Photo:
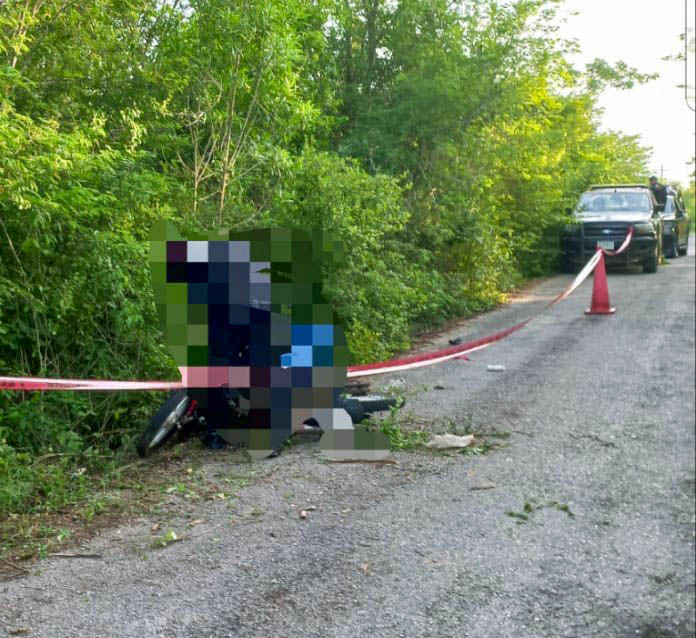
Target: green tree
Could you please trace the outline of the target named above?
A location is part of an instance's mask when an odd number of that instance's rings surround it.
[[[156,46],[154,66],[164,115],[162,127],[169,127],[170,136],[153,142],[171,172],[183,176],[189,186],[191,214],[204,226],[249,222],[267,209],[274,194],[278,174],[287,169],[289,151],[320,126],[321,113],[309,99],[315,94],[303,84],[302,66],[313,32],[318,26],[317,11],[307,2],[286,2],[283,6],[269,0],[235,4],[222,0],[196,0],[180,15],[178,27],[169,31]]]

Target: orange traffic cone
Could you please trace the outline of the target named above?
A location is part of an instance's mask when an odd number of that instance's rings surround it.
[[[606,271],[603,251],[594,270],[593,292],[592,296],[591,307],[585,311],[585,314],[597,314],[602,315],[613,314],[617,310],[613,307],[610,307]]]

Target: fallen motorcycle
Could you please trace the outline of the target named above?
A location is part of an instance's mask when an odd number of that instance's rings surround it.
[[[192,398],[187,390],[183,389],[172,392],[155,414],[141,436],[136,445],[138,453],[141,457],[147,457],[171,439],[192,433],[198,435],[209,448],[224,447],[224,441],[207,427],[206,409],[201,408],[195,398]],[[356,396],[342,395],[337,406],[345,410],[355,425],[374,413],[388,411],[392,408],[403,405],[403,399],[378,395],[365,394]],[[242,418],[248,409],[249,402],[243,391],[224,389],[225,399],[236,415]],[[304,423],[305,433],[321,435],[322,430],[314,419],[310,419]]]

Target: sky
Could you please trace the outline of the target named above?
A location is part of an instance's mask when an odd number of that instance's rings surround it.
[[[622,60],[643,73],[659,73],[661,78],[628,90],[609,90],[600,97],[599,104],[605,111],[602,118],[602,129],[619,131],[629,135],[639,134],[643,144],[654,148],[650,163],[651,173],[662,176],[664,181],[678,181],[687,186],[693,168],[686,164],[695,155],[696,114],[686,105],[684,89],[676,86],[684,83],[684,62],[662,61],[663,57],[684,51],[684,45],[678,35],[684,31],[685,0],[565,0],[563,14],[568,16],[568,22],[561,27],[560,36],[577,40],[581,50],[580,55],[570,59],[578,68],[597,57],[612,63]],[[693,36],[694,16],[694,0],[688,0],[688,23]],[[694,84],[694,53],[689,51],[688,62],[689,83]],[[689,103],[694,106],[693,89]],[[580,14],[570,17],[571,10]]]

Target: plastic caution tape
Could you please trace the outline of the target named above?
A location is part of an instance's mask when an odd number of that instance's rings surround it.
[[[363,364],[349,367],[347,377],[353,377],[364,376],[408,370],[438,363],[459,357],[466,354],[482,349],[504,338],[525,326],[532,319],[530,318],[507,329],[486,337],[463,344],[443,349],[435,352],[419,355],[415,355],[399,359],[369,364]]]
[[[120,381],[36,378],[30,377],[6,377],[0,376],[0,390],[40,391],[61,390],[88,391],[112,391],[127,390],[131,391],[140,390],[158,391],[180,389],[184,387],[181,382],[153,381]]]
[[[634,226],[629,226],[627,235],[624,241],[618,250],[612,251],[605,249],[601,249],[605,255],[610,256],[616,256],[624,252],[629,246],[634,234]]]

